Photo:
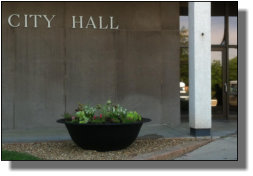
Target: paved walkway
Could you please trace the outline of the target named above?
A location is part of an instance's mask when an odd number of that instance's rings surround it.
[[[234,135],[230,136],[218,139],[208,144],[197,149],[192,152],[186,154],[180,157],[175,159],[176,160],[237,160],[237,135]]]
[[[63,124],[59,124],[59,128],[37,129],[18,130],[14,130],[2,131],[2,143],[28,142],[41,141],[46,141],[50,140],[54,141],[63,140],[71,140],[67,130]],[[177,126],[172,126],[165,124],[153,124],[145,123],[141,129],[140,134],[139,132],[139,137],[163,137],[167,138],[178,137],[191,137],[188,123],[183,123]],[[233,120],[229,121],[223,120],[217,120],[212,123],[211,138],[217,138],[237,133],[237,121]]]
[[[151,135],[163,137],[167,138],[174,137],[193,137],[190,134],[189,123],[187,122],[188,123],[184,122],[177,126],[172,126],[165,124],[147,124],[143,126],[140,132],[139,136]],[[237,121],[235,120],[213,120],[212,125],[211,136],[213,139],[229,135],[234,134],[237,132]]]
[[[211,140],[216,139],[216,140],[178,158],[175,160],[237,160],[237,136],[235,135],[237,132],[237,121],[235,120],[225,121],[227,120],[213,120],[212,125],[211,136],[207,137],[203,137]],[[65,126],[60,124],[58,128],[38,129],[16,130],[2,131],[2,143],[34,142],[49,141],[54,141],[69,140],[71,139]],[[161,137],[168,138],[195,138],[190,135],[189,123],[184,122],[177,126],[171,126],[167,124],[153,124],[145,123],[142,127],[138,137],[140,138],[151,137],[157,138]],[[188,151],[192,151],[183,146],[176,149],[176,152],[186,153]],[[158,153],[159,157],[161,155],[163,159],[167,159],[168,152],[167,150],[164,154],[161,150],[162,153]],[[153,157],[157,157],[155,153]],[[176,156],[180,156],[180,154]]]

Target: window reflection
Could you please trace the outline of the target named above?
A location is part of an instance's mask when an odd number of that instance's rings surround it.
[[[180,99],[181,115],[188,115],[189,111],[189,74],[188,59],[189,55],[188,52],[188,48],[181,48],[180,51],[180,85]]]
[[[229,113],[230,117],[237,117],[238,98],[238,79],[237,60],[238,62],[237,53],[237,49],[235,48],[229,48]]]
[[[223,99],[222,90],[223,86],[222,81],[222,51],[212,51],[211,56],[211,61],[212,59],[211,66],[211,87],[212,93],[211,91],[212,101],[211,99],[212,105],[212,113],[215,114],[221,114],[222,112]]]
[[[188,16],[180,16],[180,30],[183,26],[184,27],[187,29],[189,28],[188,21]]]
[[[237,45],[237,17],[229,17],[229,45]]]
[[[237,49],[235,48],[229,48],[229,81],[237,80]]]
[[[189,55],[188,52],[188,48],[181,48],[180,51],[180,76],[181,82],[183,82],[186,84],[184,85],[188,87],[189,82],[188,79],[189,75],[188,77],[189,72],[188,67],[188,59]]]
[[[224,27],[225,25],[224,20],[224,16],[212,16],[211,19],[211,43],[214,45],[221,45],[223,41],[224,37]]]
[[[213,45],[221,45],[224,39],[224,25],[225,27],[224,20],[224,16],[212,16],[211,19],[211,41]],[[181,46],[188,46],[189,27],[189,25],[188,16],[180,16],[180,42]]]
[[[183,46],[188,46],[188,40],[189,32],[188,28],[189,30],[188,21],[188,16],[180,16],[180,45]]]

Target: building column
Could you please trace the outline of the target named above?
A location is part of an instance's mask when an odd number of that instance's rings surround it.
[[[190,134],[194,136],[209,136],[211,129],[211,2],[189,2],[189,66],[189,116]]]

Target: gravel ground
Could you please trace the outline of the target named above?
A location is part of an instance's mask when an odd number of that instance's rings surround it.
[[[2,150],[8,150],[12,151],[25,152],[31,154],[40,158],[44,160],[130,160],[137,155],[161,150],[170,146],[174,146],[187,143],[187,142],[198,141],[202,141],[206,139],[184,138],[140,138],[135,141],[132,145],[125,149],[117,151],[104,152],[100,152],[93,150],[84,150],[76,145],[71,141],[56,141],[42,142],[26,143],[6,144],[2,144]]]

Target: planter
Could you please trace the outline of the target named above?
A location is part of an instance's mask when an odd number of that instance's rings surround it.
[[[150,122],[151,120],[146,118],[142,118],[142,120],[138,122],[128,123],[114,123],[96,124],[92,123],[84,124],[77,124],[66,121],[63,119],[57,120],[58,123],[63,123],[65,124],[72,139],[77,145],[84,149],[102,151],[108,151],[124,149],[125,148],[132,144],[137,137],[141,128],[142,124],[146,122]]]

